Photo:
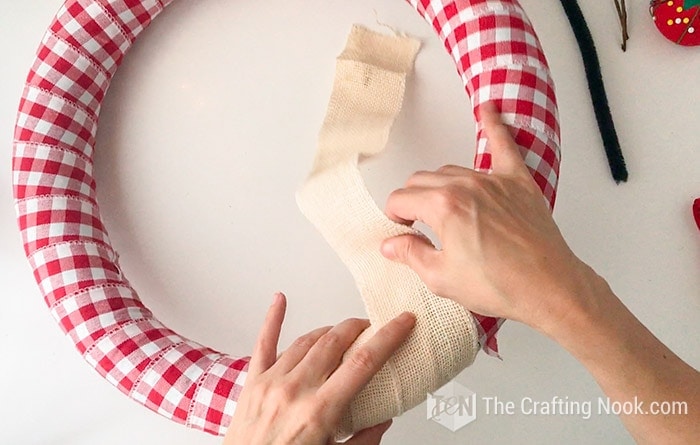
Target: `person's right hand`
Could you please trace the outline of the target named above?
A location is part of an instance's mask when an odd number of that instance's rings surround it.
[[[542,194],[530,174],[508,129],[501,121],[496,106],[489,102],[481,107],[482,119],[492,157],[493,173],[487,174],[456,166],[445,166],[434,172],[418,172],[409,179],[405,187],[392,193],[386,203],[386,213],[392,220],[405,224],[421,221],[431,227],[443,245],[441,250],[436,249],[426,238],[408,235],[385,240],[381,252],[390,259],[404,263],[411,267],[435,294],[455,300],[476,313],[519,320],[544,331],[549,324],[561,321],[576,302],[566,301],[566,296],[576,296],[591,270],[572,253],[553,220]]]
[[[700,437],[700,374],[660,342],[624,305],[614,294],[606,282],[572,253],[555,224],[540,191],[529,173],[508,128],[502,124],[498,113],[491,103],[480,109],[493,160],[493,173],[485,174],[454,166],[443,167],[436,172],[421,172],[414,175],[404,188],[393,193],[388,200],[386,212],[393,220],[407,224],[419,220],[430,226],[439,238],[443,249],[437,250],[426,238],[410,235],[385,240],[381,251],[390,259],[402,262],[414,269],[431,290],[438,295],[450,298],[479,313],[519,320],[545,333],[563,346],[588,369],[610,399],[622,403],[634,403],[635,411],[620,417],[638,443],[697,444]],[[656,403],[671,401],[686,403],[685,407],[670,415],[649,409]],[[637,405],[647,409],[637,413]]]

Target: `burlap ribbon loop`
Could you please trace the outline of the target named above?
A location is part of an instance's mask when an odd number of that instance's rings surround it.
[[[325,120],[320,132],[318,150],[311,174],[297,194],[298,205],[307,218],[315,225],[351,272],[361,294],[372,326],[359,337],[348,353],[360,346],[380,327],[405,310],[416,313],[417,324],[412,336],[355,399],[343,420],[339,434],[349,434],[396,416],[424,401],[428,392],[436,390],[473,362],[478,350],[478,333],[472,315],[461,306],[431,293],[414,272],[406,266],[389,261],[380,254],[380,243],[387,238],[416,231],[388,219],[375,203],[367,189],[358,169],[358,157],[379,154],[387,143],[392,126],[402,106],[407,74],[411,71],[419,46],[419,41],[405,37],[389,37],[355,26],[350,34],[346,48],[338,59],[333,89]]]

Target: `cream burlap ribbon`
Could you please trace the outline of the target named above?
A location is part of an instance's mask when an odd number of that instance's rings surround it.
[[[411,337],[356,398],[345,415],[339,434],[349,434],[396,416],[424,401],[428,392],[439,388],[472,363],[478,350],[477,331],[472,315],[459,305],[431,293],[412,270],[405,266],[387,260],[379,253],[382,240],[397,235],[415,233],[414,229],[391,222],[376,205],[365,186],[358,168],[358,157],[375,155],[384,149],[394,121],[402,106],[407,74],[411,69],[420,45],[418,41],[405,37],[384,36],[356,26],[352,30],[345,49],[337,60],[335,81],[326,117],[320,132],[318,149],[311,174],[297,193],[297,202],[302,212],[315,225],[351,272],[362,296],[372,326],[360,336],[349,352],[361,345],[380,327],[403,311],[411,311],[417,315],[417,325]]]

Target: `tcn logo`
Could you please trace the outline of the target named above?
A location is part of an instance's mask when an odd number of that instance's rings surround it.
[[[476,393],[461,385],[453,381],[427,396],[427,418],[436,422],[454,432],[476,420]]]

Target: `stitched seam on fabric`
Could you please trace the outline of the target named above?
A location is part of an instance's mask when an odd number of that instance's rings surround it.
[[[89,355],[97,346],[101,341],[118,331],[124,329],[124,328],[143,321],[150,321],[148,320],[158,321],[152,317],[143,317],[138,319],[129,320],[123,323],[118,324],[118,325],[106,332],[98,338],[94,340],[93,344],[88,347],[83,355],[84,358]]]
[[[98,204],[96,200],[89,199],[84,197],[83,195],[77,194],[75,192],[72,192],[61,195],[38,195],[28,196],[24,198],[18,199],[15,200],[15,205],[34,199],[43,198],[41,197],[51,196],[51,199],[66,198],[74,200],[81,200],[84,202],[92,205],[96,208],[98,208]],[[38,226],[41,224],[34,224],[31,226]],[[20,216],[18,208],[16,213]],[[21,183],[17,185],[22,185]],[[25,215],[24,213],[20,215]]]
[[[518,129],[526,131],[532,134],[538,140],[548,148],[545,153],[549,152],[556,153],[556,151],[548,149],[553,145],[559,145],[558,139],[555,132],[554,134],[551,130],[545,131],[536,128],[530,125],[526,122],[516,119],[514,122],[514,126]],[[528,153],[542,157],[541,154],[536,153],[532,151],[528,150]]]
[[[94,245],[107,251],[117,257],[116,251],[108,244],[104,242],[98,241],[87,241],[73,240],[71,241],[67,241],[52,243],[46,246],[44,246],[32,252],[28,256],[28,258],[31,259],[38,253],[58,246],[65,245]],[[123,275],[120,270],[120,275]]]
[[[61,151],[72,154],[80,158],[90,165],[94,166],[92,159],[81,152],[76,151],[65,147],[61,147],[53,144],[49,144],[32,141],[28,141],[14,140],[12,145],[20,145],[20,144],[28,146],[47,148],[53,150]]]
[[[31,200],[48,199],[56,199],[63,198],[75,201],[80,201],[84,203],[92,205],[95,209],[99,209],[97,203],[93,201],[80,196],[73,195],[69,194],[46,194],[42,195],[36,195],[15,200],[15,204],[21,204]]]
[[[497,4],[492,2],[490,3],[484,3],[477,5],[472,5],[463,9],[457,12],[457,16],[461,17],[463,16],[459,15],[465,11],[474,11],[476,15],[472,18],[478,18],[491,12],[495,13],[500,11],[517,13],[518,15],[523,16],[522,12],[521,14],[522,9],[517,7],[511,3],[499,3]],[[446,5],[442,4],[443,7],[440,12],[444,11]],[[439,15],[438,11],[435,12]]]
[[[516,71],[523,71],[521,67],[530,67],[538,71],[538,74],[545,74],[548,83],[553,85],[553,79],[547,72],[546,65],[539,61],[536,63],[532,63],[532,58],[528,56],[522,56],[528,59],[527,61],[523,60],[515,59],[510,63],[498,63],[496,58],[492,58],[480,62],[479,65],[484,69],[478,70],[472,64],[461,76],[465,84],[470,83],[473,78],[484,74],[496,68],[501,69],[506,69]]]
[[[50,30],[46,33],[51,35],[56,39],[60,41],[65,44],[72,49],[78,54],[88,61],[91,65],[99,71],[103,73],[109,82],[112,76],[101,64],[90,55],[85,53],[82,49],[77,47],[52,31]],[[50,51],[54,54],[57,54],[52,50]],[[108,88],[105,87],[105,93]]]
[[[115,18],[106,8],[103,4],[101,0],[93,0],[97,5],[114,25],[118,28],[120,33],[130,44],[129,47],[135,41],[129,37],[122,26],[120,21]]]
[[[187,417],[184,424],[188,427],[192,426],[191,420],[196,403],[197,397],[200,391],[203,386],[204,382],[213,368],[215,366],[222,360],[226,358],[225,354],[217,353],[220,356],[210,364],[202,374],[195,384],[195,390],[192,397],[188,411]]]
[[[477,5],[471,5],[458,11],[455,17],[463,18],[464,17],[476,19],[491,12],[495,13],[501,11],[518,13],[520,16],[520,9],[514,5],[509,3],[500,3],[496,4],[492,2],[490,3],[484,3]],[[439,3],[439,9],[435,9],[436,4],[432,2],[425,10],[425,14],[421,13],[426,19],[429,18],[431,22],[437,19],[444,10],[447,5],[444,3]],[[423,5],[418,6],[417,2],[411,0],[409,3],[417,10],[424,10]],[[440,23],[441,29],[444,23]]]
[[[132,396],[138,387],[143,378],[145,374],[157,365],[164,357],[167,353],[176,348],[186,343],[184,340],[179,342],[175,342],[161,351],[157,356],[152,359],[135,380],[129,393],[129,397],[134,397]]]
[[[560,139],[556,131],[550,129],[548,125],[544,122],[542,120],[531,117],[516,116],[513,121],[513,125],[518,127],[518,128],[530,130],[534,133],[542,134],[546,136],[559,147]],[[535,126],[534,122],[541,122],[541,129]],[[539,139],[549,147],[551,145],[545,143],[547,142],[536,136]]]
[[[67,146],[63,147],[59,147],[52,144],[47,144],[39,142],[26,140],[13,139],[13,145],[20,144],[32,144],[37,146],[54,147],[74,154],[89,162],[93,166],[94,166],[92,158],[86,155],[81,151],[79,151],[73,147],[69,147]],[[86,147],[90,149],[91,152],[94,152],[94,147],[90,143],[86,143]],[[35,134],[34,130],[27,129],[33,134]]]
[[[476,21],[485,16],[497,16],[509,18],[515,15],[525,23],[529,22],[524,10],[516,5],[508,3],[508,4],[501,3],[497,5],[493,4],[487,4],[475,5],[467,7],[458,11],[455,17],[459,18],[459,23],[465,25],[472,21]],[[454,18],[441,22],[437,26],[433,26],[443,40],[443,43],[449,43],[448,40],[455,33],[443,34],[443,30],[445,30],[445,24],[452,24]],[[444,11],[444,7],[433,15],[429,15],[431,19],[431,24],[433,24],[440,14]],[[532,35],[532,33],[526,30],[527,34]],[[463,40],[455,39],[458,43]],[[453,50],[450,44],[450,52]]]
[[[61,298],[57,300],[51,305],[49,307],[50,311],[54,309],[65,301],[72,298],[76,298],[93,291],[98,290],[110,288],[122,288],[132,292],[134,298],[128,298],[131,300],[141,302],[137,295],[135,291],[132,287],[125,284],[107,283],[95,285],[85,288],[79,290],[72,293],[68,294]],[[120,295],[119,299],[127,299]],[[144,306],[144,308],[150,312],[150,310]]]
[[[556,142],[558,139],[555,132],[547,128],[547,125],[543,123],[543,128],[539,128],[535,127],[533,123],[533,119],[529,118],[524,118],[521,116],[514,118],[514,124],[516,124],[518,128],[531,130],[532,132],[546,135],[551,141]],[[546,140],[541,142],[546,143]],[[551,145],[545,144],[549,147]]]
[[[24,84],[25,86],[42,92],[50,96],[60,100],[64,103],[79,111],[84,112],[88,118],[92,123],[95,127],[97,124],[97,114],[80,105],[73,101],[44,88],[32,84],[28,82]]]

